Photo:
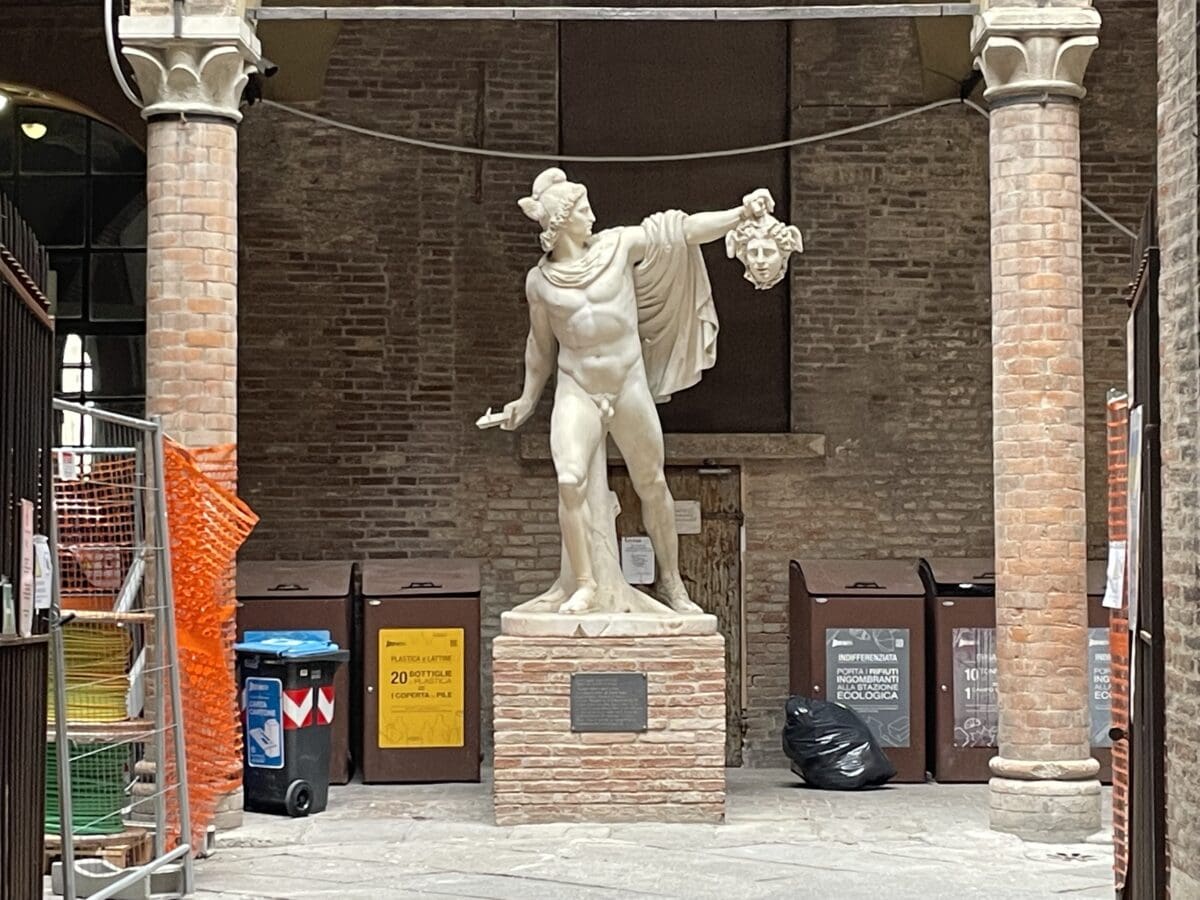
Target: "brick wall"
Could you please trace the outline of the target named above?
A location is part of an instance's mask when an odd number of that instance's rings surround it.
[[[1158,209],[1161,252],[1160,305],[1163,585],[1166,639],[1167,821],[1171,895],[1176,900],[1200,898],[1200,756],[1200,680],[1195,661],[1200,638],[1200,462],[1195,449],[1200,428],[1200,304],[1197,271],[1197,6],[1195,0],[1164,0],[1159,5]]]
[[[499,612],[547,585],[557,571],[556,500],[550,465],[518,463],[511,436],[471,427],[482,408],[517,396],[527,321],[521,280],[538,253],[535,232],[515,206],[541,165],[453,158],[318,128],[272,109],[256,108],[241,128],[240,462],[243,492],[262,518],[243,558],[342,558],[346,556],[471,555],[485,559],[485,636],[495,634]],[[748,760],[777,762],[787,680],[787,560],[794,556],[987,555],[992,546],[990,360],[986,121],[965,109],[951,108],[861,134],[796,149],[792,165],[792,217],[805,233],[806,252],[792,266],[793,429],[828,435],[828,460],[745,462]],[[311,107],[347,121],[432,139],[552,152],[557,140],[555,27],[535,24],[409,25],[345,24],[334,51],[323,99]],[[793,134],[810,134],[872,119],[924,101],[920,64],[908,24],[842,21],[797,26],[793,46]],[[1084,192],[1132,227],[1152,177],[1153,131],[1144,121],[1154,88],[1137,80],[1153,60],[1153,12],[1147,4],[1105,4],[1115,20],[1092,64],[1083,115]],[[1086,355],[1090,427],[1097,432],[1089,534],[1093,552],[1105,545],[1103,389],[1123,381],[1123,315],[1109,306],[1129,277],[1116,263],[1119,242],[1085,212]],[[545,409],[528,427],[546,431]]]

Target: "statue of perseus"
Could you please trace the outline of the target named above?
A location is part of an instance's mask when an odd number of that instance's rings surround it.
[[[535,178],[530,196],[518,201],[523,212],[541,227],[540,242],[545,254],[525,278],[531,328],[526,343],[524,388],[519,398],[477,420],[477,426],[515,430],[530,417],[552,372],[558,368],[549,441],[558,484],[562,556],[560,575],[548,591],[516,608],[520,612],[700,614],[680,577],[674,503],[665,479],[663,434],[655,405],[698,383],[703,371],[715,365],[718,324],[710,283],[699,245],[726,237],[727,251],[744,262],[749,280],[778,282],[791,252],[799,249],[799,231],[772,218],[774,199],[765,188],[746,194],[740,206],[728,210],[688,214],[675,210],[651,214],[641,224],[591,232],[595,219],[586,187],[568,180],[563,170],[551,167]],[[657,562],[659,601],[629,585],[622,574],[614,529],[618,506],[607,479],[607,438],[610,434],[623,457],[641,504]],[[776,244],[773,257],[763,242]]]

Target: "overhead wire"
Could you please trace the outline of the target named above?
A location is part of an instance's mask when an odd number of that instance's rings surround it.
[[[433,141],[385,132],[345,122],[265,98],[260,101],[263,105],[333,128],[360,135],[426,149],[472,156],[545,162],[592,162],[648,164],[734,157],[786,149],[858,133],[950,105],[963,104],[990,120],[988,111],[967,97],[944,99],[857,125],[793,139],[746,147],[688,153],[640,155],[586,155],[537,153],[497,150]],[[125,96],[138,108],[145,106],[132,88],[119,64],[112,26],[113,0],[104,0],[106,44],[112,70]],[[1081,193],[1081,203],[1126,236],[1136,239],[1136,233]]]

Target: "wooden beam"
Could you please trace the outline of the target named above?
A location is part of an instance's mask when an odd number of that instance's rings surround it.
[[[803,20],[857,18],[891,18],[973,16],[980,12],[977,3],[927,3],[873,4],[838,6],[697,7],[627,7],[528,6],[524,7],[489,6],[473,7],[447,6],[314,6],[260,7],[247,10],[247,17],[261,21],[326,19],[331,20],[440,20],[563,21],[572,20],[655,21],[710,21],[727,22],[773,20]]]

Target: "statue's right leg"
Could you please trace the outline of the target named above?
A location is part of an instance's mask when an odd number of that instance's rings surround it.
[[[551,452],[557,475],[559,498],[559,517],[563,540],[575,581],[573,592],[558,610],[563,613],[581,613],[589,611],[595,596],[596,583],[590,545],[589,516],[587,501],[588,473],[591,460],[603,437],[603,428],[599,411],[590,397],[567,375],[559,371],[551,422]]]

